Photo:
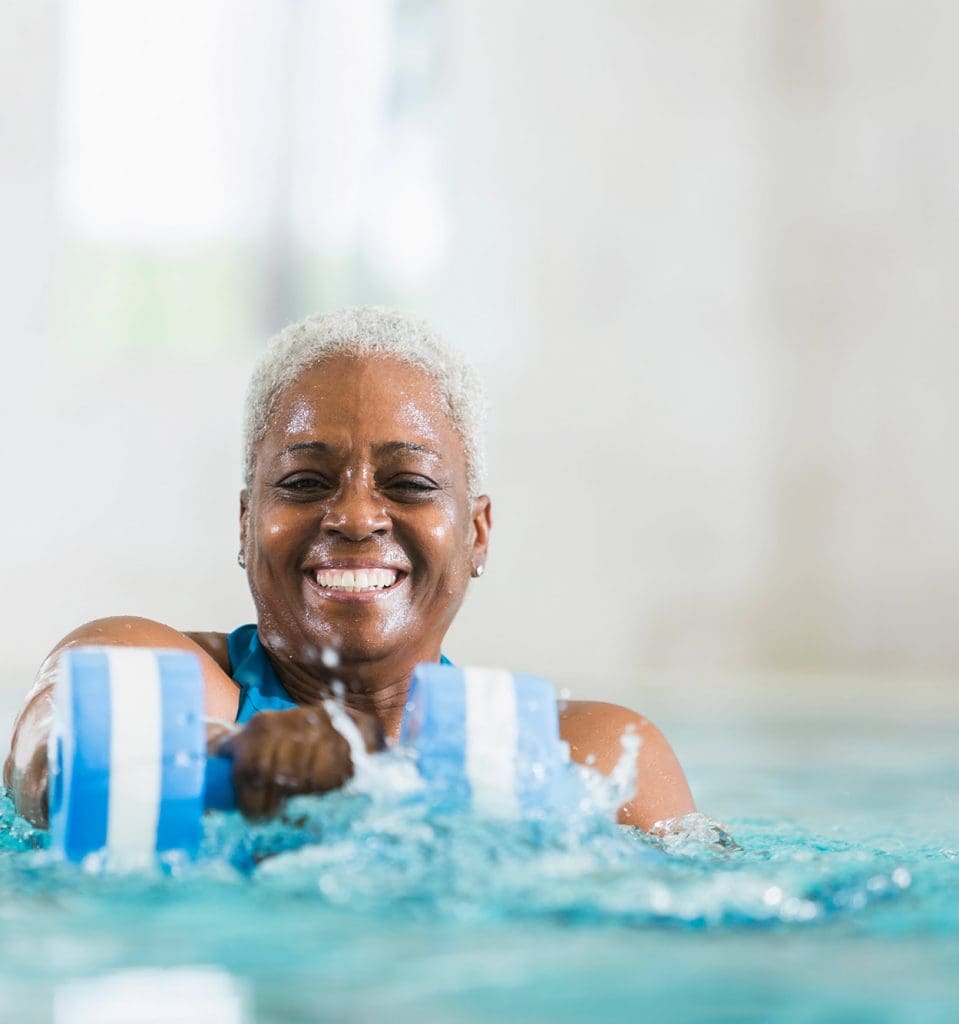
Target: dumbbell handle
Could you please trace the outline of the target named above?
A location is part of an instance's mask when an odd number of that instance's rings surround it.
[[[232,769],[233,763],[231,758],[222,755],[207,757],[204,782],[204,805],[207,809],[220,810],[234,810],[237,806],[235,790],[232,779]]]

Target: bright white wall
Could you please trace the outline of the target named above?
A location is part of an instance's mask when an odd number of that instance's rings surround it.
[[[445,171],[430,199],[451,218],[440,272],[392,283],[407,305],[429,313],[478,360],[491,386],[491,485],[497,522],[489,571],[469,599],[448,646],[456,658],[541,670],[581,693],[631,695],[651,673],[679,673],[689,680],[768,670],[955,675],[959,662],[954,616],[959,607],[958,489],[950,469],[957,424],[954,266],[959,227],[952,103],[959,81],[954,59],[959,12],[945,4],[745,2],[731,4],[460,0],[444,5],[441,134]],[[62,166],[60,5],[15,0],[0,13],[0,118],[13,142],[0,150],[0,279],[7,374],[0,423],[7,479],[0,514],[7,690],[20,690],[47,647],[79,620],[130,611],[189,627],[230,628],[251,613],[235,557],[239,398],[264,322],[199,351],[183,348],[90,353],[70,340],[85,335],[83,294],[62,300],[71,252],[57,173]],[[370,191],[390,223],[389,195],[391,149],[386,138]],[[283,276],[285,233],[264,235],[263,275]],[[266,115],[241,105],[230,109],[238,139]],[[286,303],[292,319],[321,301],[306,287]],[[396,261],[397,237],[387,231],[381,256]],[[403,36],[393,51],[402,57],[417,41]],[[404,142],[404,168],[420,167]],[[340,294],[326,281],[322,305]]]
[[[959,234],[959,188],[952,167],[959,143],[949,105],[959,83],[952,55],[959,33],[959,11],[943,4],[800,3],[461,5],[457,41],[462,288],[490,297],[516,373],[493,376],[500,404],[493,434],[501,529],[488,618],[511,661],[553,665],[572,679],[635,678],[649,668],[706,672],[756,668],[871,673],[954,672],[959,664],[959,539],[959,493],[950,471],[957,427],[954,265]],[[533,606],[542,616],[532,629],[520,631]]]

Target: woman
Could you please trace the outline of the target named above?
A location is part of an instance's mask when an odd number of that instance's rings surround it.
[[[482,396],[472,370],[417,319],[377,309],[354,309],[310,318],[283,331],[272,341],[254,372],[247,398],[245,424],[245,486],[240,497],[240,564],[246,571],[259,621],[229,634],[187,633],[141,618],[119,617],[89,622],[64,638],[48,657],[16,723],[3,777],[21,814],[40,825],[46,822],[46,750],[55,659],[67,647],[95,644],[180,648],[198,654],[203,668],[207,717],[243,725],[224,741],[232,755],[239,808],[252,818],[274,815],[288,795],[331,790],[353,774],[348,744],[332,724],[321,703],[339,681],[349,711],[371,751],[397,736],[414,665],[442,659],[441,645],[471,580],[483,574],[492,520],[490,498],[483,493]],[[619,811],[619,822],[649,829],[655,822],[695,810],[682,770],[665,739],[650,722],[626,708],[595,702],[570,702],[561,713],[560,728],[574,758],[610,773],[622,754],[621,736],[630,728],[640,736],[637,790]],[[211,726],[211,744],[223,734]]]

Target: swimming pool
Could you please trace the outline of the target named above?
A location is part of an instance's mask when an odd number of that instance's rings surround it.
[[[31,848],[34,837],[4,809],[0,864],[0,1020],[48,1021],[56,1004],[63,1020],[75,988],[126,966],[167,971],[201,965],[200,982],[212,986],[230,984],[249,1021],[431,1021],[636,1019],[649,1016],[675,1021],[955,1021],[959,1015],[959,771],[955,754],[956,700],[942,687],[888,689],[880,700],[868,684],[797,681],[792,685],[738,691],[718,688],[693,711],[674,689],[649,692],[641,703],[673,739],[702,808],[729,825],[742,850],[707,841],[654,844],[598,824],[580,831],[524,826],[508,829],[400,810],[372,812],[367,797],[346,795],[302,803],[303,827],[249,830],[226,818],[211,818],[208,841],[225,855],[161,874],[95,875],[51,863]],[[313,829],[325,841],[256,862],[262,849],[298,844]],[[146,975],[146,985],[177,986],[186,974]]]

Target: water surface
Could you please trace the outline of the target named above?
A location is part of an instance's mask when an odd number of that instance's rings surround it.
[[[2,806],[0,873],[0,1005],[10,1021],[50,1020],[56,987],[107,975],[122,966],[167,969],[207,964],[238,981],[254,1021],[364,1020],[423,1021],[632,1019],[652,1014],[669,1021],[955,1021],[959,1002],[959,782],[952,718],[948,714],[891,715],[888,708],[755,708],[747,714],[714,715],[668,728],[703,808],[725,821],[738,845],[704,822],[667,838],[651,839],[595,816],[503,826],[432,809],[408,794],[379,802],[362,793],[296,801],[289,822],[254,829],[232,816],[209,817],[204,858],[194,865],[171,860],[160,870],[120,873],[55,863],[42,849],[45,840]]]

